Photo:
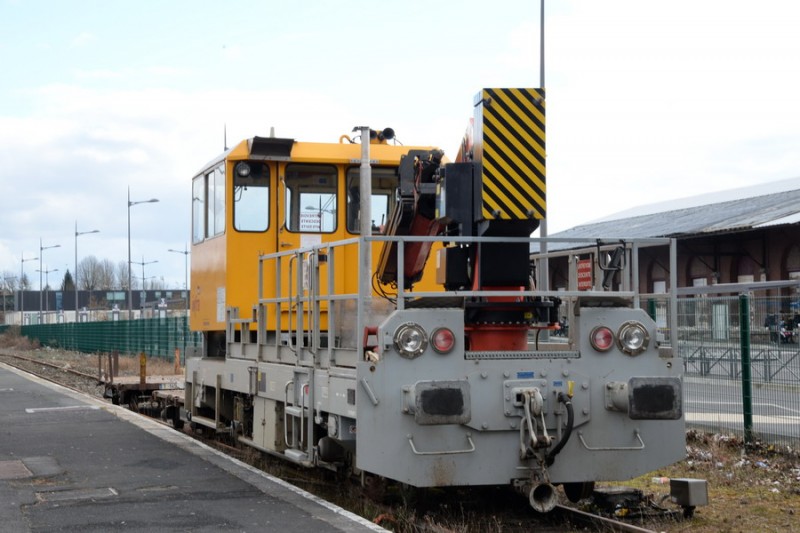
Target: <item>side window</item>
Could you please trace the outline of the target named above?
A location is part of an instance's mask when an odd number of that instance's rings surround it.
[[[215,204],[214,200],[215,196],[215,188],[214,171],[212,170],[205,174],[205,192],[206,218],[205,239],[214,235],[215,219]]]
[[[372,172],[372,194],[371,209],[372,231],[376,234],[383,234],[387,223],[398,183],[398,179],[396,175],[397,169],[393,167],[373,167]],[[347,231],[354,234],[360,234],[360,191],[359,187],[360,177],[359,167],[350,167],[347,172],[346,182],[347,186]]]
[[[192,239],[193,243],[197,243],[202,242],[205,236],[206,219],[205,218],[206,213],[205,208],[205,175],[194,177],[192,187]]]
[[[224,163],[194,178],[192,190],[192,216],[193,226],[192,235],[194,244],[205,239],[224,233],[225,225],[225,183]]]
[[[250,162],[239,162],[234,167],[233,192],[233,225],[235,230],[258,232],[267,230],[269,225],[269,188],[270,178],[269,167],[265,164]]]
[[[219,235],[224,233],[226,217],[225,216],[225,168],[224,164],[214,169],[214,193],[213,197],[214,213],[214,220],[213,235]]]
[[[286,166],[285,177],[286,195],[285,199],[286,225],[287,229],[295,232],[328,233],[334,232],[337,227],[337,171],[336,167],[325,165],[291,164]]]

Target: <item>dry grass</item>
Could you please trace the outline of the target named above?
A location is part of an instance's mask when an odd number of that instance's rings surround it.
[[[12,350],[25,351],[35,350],[41,348],[38,340],[31,341],[30,339],[21,335],[21,331],[19,326],[11,326],[4,334],[0,335],[0,348],[4,348]]]
[[[692,520],[655,525],[659,531],[678,532],[719,532],[724,533],[766,531],[800,531],[800,521],[796,515],[800,512],[800,458],[795,450],[788,448],[780,450],[761,443],[746,447],[740,438],[689,431],[687,435],[687,458],[667,468],[642,476],[623,485],[640,489],[658,498],[659,494],[669,491],[668,485],[653,484],[652,478],[699,478],[708,480],[709,506],[698,507]]]

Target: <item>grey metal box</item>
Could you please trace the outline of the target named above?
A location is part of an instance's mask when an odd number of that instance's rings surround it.
[[[687,507],[694,507],[708,504],[708,498],[707,481],[702,479],[680,478],[670,479],[670,497],[672,502],[679,505]]]

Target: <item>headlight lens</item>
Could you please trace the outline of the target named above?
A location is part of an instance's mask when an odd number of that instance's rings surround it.
[[[644,325],[638,322],[632,321],[623,324],[618,331],[617,340],[619,348],[625,353],[629,355],[638,355],[647,349],[649,342],[649,334]]]
[[[425,331],[420,325],[413,323],[406,323],[397,328],[394,335],[394,344],[401,356],[408,358],[414,358],[422,354],[426,348],[428,343]]]
[[[606,326],[598,326],[593,328],[590,334],[590,343],[595,350],[602,352],[608,351],[613,346],[614,340],[613,332]]]
[[[238,162],[235,167],[235,172],[238,177],[244,178],[249,176],[251,172],[251,168],[247,163],[243,162]]]
[[[437,353],[444,354],[448,353],[453,349],[455,342],[455,336],[452,330],[444,326],[433,331],[431,335],[431,346]]]

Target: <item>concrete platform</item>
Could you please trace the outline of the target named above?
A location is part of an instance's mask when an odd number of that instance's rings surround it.
[[[277,531],[325,533],[334,532],[385,531],[379,526],[197,442],[183,434],[119,407],[75,393],[59,386],[23,374],[0,363],[0,529],[4,532],[74,531],[87,532],[217,532],[224,531],[251,532]]]

